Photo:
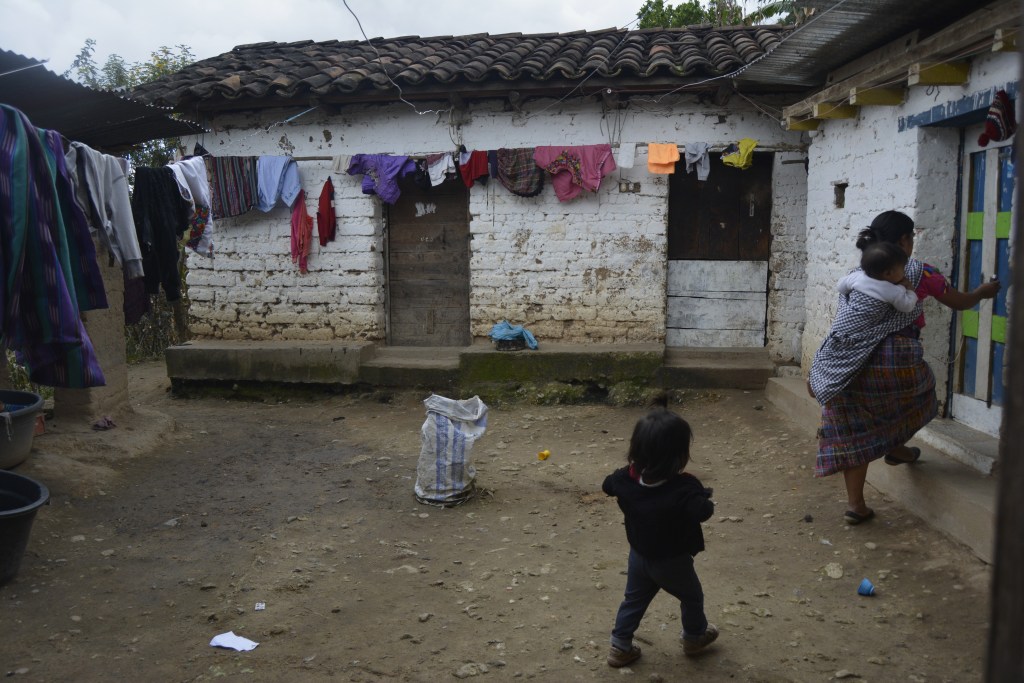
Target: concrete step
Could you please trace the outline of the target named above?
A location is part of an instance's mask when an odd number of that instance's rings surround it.
[[[234,381],[339,384],[363,383],[391,387],[470,387],[479,383],[543,383],[547,382],[592,383],[607,386],[621,382],[642,382],[666,388],[733,388],[761,390],[776,370],[765,349],[710,349],[668,348],[658,344],[577,344],[543,343],[538,350],[498,351],[493,344],[484,342],[465,347],[385,347],[363,342],[251,341],[197,340],[166,349],[167,374],[174,382]]]
[[[950,419],[935,419],[917,434],[917,438],[965,465],[986,475],[992,474],[995,470],[998,459],[998,439]]]
[[[165,354],[168,376],[172,380],[195,381],[238,381],[331,384],[347,384],[357,381],[361,364],[374,356],[375,346],[368,342],[283,341],[265,342],[220,340],[196,340],[167,348]]]
[[[479,382],[593,382],[609,384],[625,381],[652,381],[663,360],[663,346],[654,344],[578,344],[544,343],[536,350],[497,351],[492,344],[476,344],[463,350],[460,359],[460,380],[464,385]]]
[[[986,450],[992,445],[977,439],[977,432],[949,420],[935,420],[911,440],[910,444],[922,449],[921,459],[913,465],[888,466],[879,460],[868,467],[868,483],[876,489],[928,523],[968,547],[982,560],[991,563],[993,559],[997,490],[998,482],[996,478],[964,464],[946,449],[970,454],[967,459],[987,457],[974,449],[981,443]],[[803,378],[773,378],[767,383],[766,392],[767,399],[810,435],[815,435],[820,424],[820,406],[808,395]]]
[[[663,364],[656,376],[661,385],[670,388],[732,388],[752,390],[763,390],[768,380],[776,374],[775,364],[771,361],[766,348],[747,349],[743,348],[696,348],[666,347]]]
[[[459,357],[463,347],[378,347],[373,358],[362,363],[359,370],[359,381],[376,386],[391,387],[424,387],[433,390],[445,390],[457,385],[459,377]]]

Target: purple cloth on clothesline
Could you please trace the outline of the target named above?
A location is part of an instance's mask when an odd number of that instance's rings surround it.
[[[396,179],[416,170],[415,161],[406,156],[396,156],[385,154],[357,154],[352,157],[347,173],[350,175],[363,174],[361,189],[364,194],[375,194],[388,204],[394,204],[400,196],[400,189]]]

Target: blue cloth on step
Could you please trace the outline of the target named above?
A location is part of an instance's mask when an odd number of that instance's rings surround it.
[[[489,335],[491,339],[495,341],[504,340],[512,341],[521,339],[525,341],[527,347],[531,349],[538,349],[538,344],[533,334],[520,325],[512,325],[507,321],[504,320],[493,326]]]

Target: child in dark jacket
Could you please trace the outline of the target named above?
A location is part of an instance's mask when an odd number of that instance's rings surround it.
[[[693,655],[703,650],[718,637],[718,628],[707,622],[703,607],[703,590],[694,568],[693,556],[705,549],[701,524],[713,515],[712,490],[704,487],[697,478],[683,471],[688,462],[692,432],[687,422],[667,408],[667,397],[658,400],[659,406],[637,422],[631,438],[626,467],[615,471],[605,479],[602,489],[607,495],[614,496],[624,514],[627,539],[630,546],[625,594],[616,616],[607,663],[613,667],[626,666],[641,657],[641,649],[633,643],[633,636],[653,598],[662,589],[680,600],[682,628],[681,639],[685,655]]]

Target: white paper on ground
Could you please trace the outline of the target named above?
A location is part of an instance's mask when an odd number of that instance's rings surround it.
[[[232,631],[217,635],[211,640],[210,645],[216,647],[221,647],[231,649],[238,651],[248,651],[257,647],[259,643],[237,635]]]

